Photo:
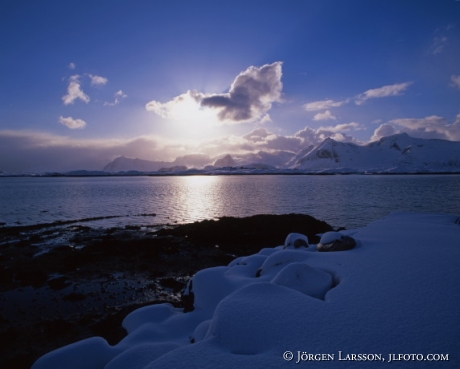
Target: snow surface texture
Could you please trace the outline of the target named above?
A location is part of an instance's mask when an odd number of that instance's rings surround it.
[[[382,354],[387,362],[389,354],[448,354],[450,361],[405,361],[394,363],[397,368],[460,368],[460,320],[458,315],[460,302],[459,266],[460,262],[460,227],[455,216],[413,213],[394,213],[361,229],[343,232],[356,239],[357,245],[353,250],[326,253],[310,252],[311,247],[262,249],[258,254],[236,259],[227,266],[202,270],[193,277],[194,311],[187,313],[168,304],[144,307],[128,315],[122,323],[129,334],[114,347],[98,337],[84,340],[49,353],[35,363],[32,369],[78,369],[229,368],[287,368],[296,366],[298,352],[334,355],[334,359],[326,363],[312,361],[299,363],[310,367],[333,368],[383,368],[387,363],[369,361],[357,363],[347,360],[339,360],[339,350],[343,359],[349,354]],[[292,361],[283,360],[283,352],[290,350],[295,355]]]

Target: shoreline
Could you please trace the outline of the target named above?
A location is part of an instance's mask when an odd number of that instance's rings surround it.
[[[211,220],[172,226],[153,231],[147,227],[134,227],[99,229],[65,223],[40,226],[0,227],[0,258],[3,263],[0,272],[2,282],[0,288],[0,330],[2,345],[2,367],[28,368],[40,356],[59,347],[91,336],[102,336],[111,344],[115,344],[126,335],[121,325],[122,319],[132,311],[147,305],[167,302],[182,309],[181,293],[186,283],[197,271],[214,266],[226,265],[236,257],[253,254],[264,247],[272,247],[282,244],[287,234],[292,232],[305,233],[313,241],[315,234],[333,230],[328,224],[303,214],[287,214],[283,215],[260,215],[244,218],[225,217],[215,221]],[[55,241],[46,252],[38,252],[37,244],[53,237]]]
[[[82,177],[143,177],[169,177],[192,176],[279,176],[322,176],[345,175],[353,175],[376,176],[380,175],[389,176],[395,176],[399,175],[406,176],[445,175],[460,175],[460,171],[446,172],[439,171],[429,172],[364,172],[358,171],[342,172],[338,171],[324,172],[252,172],[250,171],[246,172],[237,170],[225,172],[203,172],[192,170],[189,172],[181,172],[177,173],[171,172],[166,173],[144,172],[137,172],[133,173],[125,172],[110,173],[112,172],[94,174],[88,173],[83,173],[73,174],[69,173],[19,174],[0,174],[0,178],[16,178],[20,177],[43,178],[52,178],[61,177],[65,178]]]

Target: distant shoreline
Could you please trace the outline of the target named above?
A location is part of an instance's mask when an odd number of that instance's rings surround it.
[[[125,172],[103,174],[103,173],[94,174],[88,173],[89,174],[80,173],[76,174],[66,173],[25,174],[0,174],[0,178],[12,178],[23,177],[40,178],[63,177],[170,177],[193,176],[276,176],[321,176],[344,175],[393,175],[391,176],[400,175],[460,175],[460,171],[456,172],[317,172],[313,173],[299,172],[237,172],[220,172],[216,173],[202,172],[193,172],[189,173],[185,172],[175,173],[145,173],[141,172],[135,173],[123,173]]]

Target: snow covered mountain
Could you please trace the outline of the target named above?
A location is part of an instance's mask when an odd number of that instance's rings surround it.
[[[311,150],[295,162],[292,167],[301,170],[311,171],[342,172],[398,173],[437,172],[460,172],[460,142],[432,139],[421,139],[411,137],[405,133],[382,138],[378,141],[361,146],[351,143],[338,142],[330,138],[325,139],[321,144]]]
[[[181,169],[187,169],[187,167],[203,167],[213,161],[208,155],[202,154],[193,154],[177,157],[173,162],[159,161],[152,161],[135,158],[135,159],[122,156],[115,159],[106,165],[103,170],[107,172],[135,171],[142,172],[153,172],[161,170],[159,169],[181,167]]]
[[[199,170],[204,172],[216,170],[223,167],[235,170],[239,168],[251,168],[271,172],[291,170],[302,171],[308,173],[407,173],[460,172],[460,142],[434,139],[423,139],[411,137],[405,133],[382,137],[379,141],[363,145],[340,142],[327,138],[317,146],[309,146],[296,153],[289,153],[285,152],[249,154],[234,157],[229,154],[213,159],[207,155],[201,154],[188,155],[176,158],[173,162],[153,161],[127,158],[122,156],[117,158],[105,166],[104,171],[109,172],[135,171],[142,172],[156,172],[164,168],[180,168],[182,172],[192,168],[204,168]]]

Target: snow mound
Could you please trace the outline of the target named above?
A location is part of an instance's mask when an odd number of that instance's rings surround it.
[[[308,237],[302,234],[296,233],[290,233],[287,237],[284,244],[284,248],[290,248],[309,247],[309,242]]]
[[[328,253],[310,252],[305,248],[285,249],[281,246],[237,259],[227,266],[205,269],[196,274],[189,286],[193,309],[186,313],[167,304],[146,307],[129,314],[123,323],[129,334],[117,345],[111,346],[102,338],[96,337],[61,348],[42,357],[34,364],[33,369],[76,368],[134,369],[209,368],[277,368],[295,364],[302,352],[331,355],[327,368],[351,368],[357,365],[347,354],[376,354],[380,361],[391,361],[390,354],[411,353],[448,355],[449,361],[404,361],[394,366],[408,368],[459,368],[460,362],[458,357],[460,324],[458,317],[460,291],[458,266],[460,262],[460,225],[455,223],[458,217],[439,214],[394,213],[363,228],[341,233],[354,236],[359,246],[351,250]],[[359,368],[375,368],[379,365],[370,360],[359,362]],[[339,235],[323,235],[326,241],[335,241]],[[288,356],[282,356],[287,350],[293,353],[291,363]]]

